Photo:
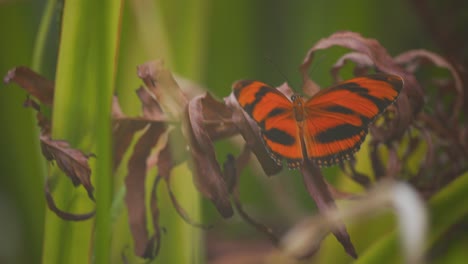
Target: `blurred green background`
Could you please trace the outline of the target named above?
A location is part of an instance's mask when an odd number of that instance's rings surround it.
[[[340,30],[356,31],[367,37],[376,38],[393,55],[411,49],[423,48],[439,52],[410,0],[376,1],[372,0],[354,1],[322,0],[312,1],[252,0],[224,1],[211,0],[131,1],[122,1],[120,39],[118,44],[115,91],[119,94],[124,112],[137,116],[140,106],[134,91],[141,83],[136,74],[136,65],[161,57],[165,59],[167,67],[172,71],[207,88],[220,99],[230,93],[231,85],[237,79],[257,79],[273,85],[278,85],[285,81],[285,75],[295,89],[299,89],[301,83],[298,68],[306,52],[316,41]],[[42,259],[46,207],[43,192],[43,186],[47,168],[39,149],[37,129],[33,111],[21,107],[27,94],[15,85],[0,84],[0,208],[0,263],[41,263]],[[4,76],[10,68],[20,65],[25,65],[33,68],[51,80],[55,79],[55,69],[57,62],[60,15],[64,3],[60,1],[24,0],[0,0],[0,75]],[[273,187],[284,183],[287,175],[280,175],[284,179],[259,177],[241,177],[241,198],[246,204],[246,208],[267,223],[284,228],[286,222],[293,223],[297,218],[290,219],[282,209],[297,206],[302,213],[312,212],[314,205],[303,187],[299,177],[287,177],[290,189],[298,205],[281,206],[281,197],[274,197]],[[312,66],[311,77],[323,86],[331,83],[329,71],[331,65],[343,51],[339,49],[332,49],[318,56]],[[235,218],[215,228],[216,236],[226,236],[225,240],[241,239],[255,233],[250,227]],[[38,34],[47,6],[51,17],[44,40],[40,41],[42,48],[38,48]],[[219,222],[212,206],[203,200],[203,217],[206,221]],[[344,264],[352,260],[343,255],[342,248],[335,246]],[[113,261],[121,261],[121,251],[111,251]],[[93,25],[83,25],[83,33],[94,31]],[[176,252],[181,249],[163,246],[162,251]],[[337,169],[326,170],[332,180]],[[121,228],[128,228],[124,218],[119,221]],[[86,68],[75,74],[79,76],[88,74]],[[222,153],[226,145],[221,143],[218,147]],[[127,230],[119,239],[129,235]],[[69,122],[73,123],[74,117],[70,115]],[[119,249],[126,247],[124,241]],[[84,243],[85,251],[90,246]],[[468,244],[466,238],[461,243]]]

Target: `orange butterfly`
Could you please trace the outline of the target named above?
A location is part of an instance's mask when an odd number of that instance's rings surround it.
[[[278,90],[258,81],[238,81],[233,86],[234,94],[241,107],[259,125],[264,142],[272,158],[281,166],[282,158],[286,159],[289,168],[298,168],[306,158],[319,166],[329,166],[350,158],[350,155],[357,151],[364,140],[370,123],[390,105],[395,101],[403,86],[403,79],[398,76],[380,73],[366,76],[354,78],[322,90],[306,101],[301,95],[294,94],[290,100]]]

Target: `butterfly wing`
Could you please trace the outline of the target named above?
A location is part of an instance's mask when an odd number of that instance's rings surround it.
[[[352,154],[357,151],[367,135],[368,127],[387,107],[395,101],[403,86],[403,81],[401,77],[387,74],[381,73],[352,79],[321,91],[306,102],[305,110],[307,115],[304,132],[304,141],[306,146],[308,158],[316,164],[320,166],[326,166],[338,163],[345,159],[349,159]]]
[[[238,81],[233,86],[234,94],[240,105],[249,116],[259,125],[264,142],[272,157],[278,164],[281,164],[281,158],[285,158],[288,162],[288,167],[296,167],[302,162],[303,158],[299,129],[294,116],[292,102],[279,91],[261,82],[255,81]]]

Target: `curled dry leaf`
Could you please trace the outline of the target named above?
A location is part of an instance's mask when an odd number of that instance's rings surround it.
[[[357,33],[349,32],[340,32],[319,41],[315,46],[310,49],[301,68],[304,80],[308,79],[307,70],[316,51],[333,46],[340,46],[348,48],[354,51],[344,55],[337,61],[332,70],[335,80],[339,79],[338,71],[342,69],[347,60],[356,63],[354,71],[361,73],[372,68],[385,72],[397,74],[403,77],[405,81],[405,89],[395,105],[391,106],[383,116],[382,121],[370,127],[371,141],[370,155],[373,172],[377,180],[387,177],[397,177],[397,175],[405,175],[428,196],[468,169],[466,162],[468,155],[466,140],[460,140],[466,137],[466,119],[462,114],[466,92],[462,83],[461,71],[447,60],[441,56],[426,50],[411,50],[391,58],[384,49],[376,40],[364,38]],[[420,84],[414,75],[421,67],[427,65],[447,69],[452,77],[444,79],[421,78]],[[427,149],[418,170],[410,169],[408,162],[421,146]],[[360,173],[355,170],[354,164],[350,162],[352,178],[363,185],[368,185],[355,177]],[[406,150],[400,158],[397,154],[401,145],[406,145]],[[382,154],[384,148],[389,155],[386,160]],[[408,134],[413,134],[408,140],[404,141]],[[413,126],[416,130],[408,131]],[[423,110],[424,99],[426,104]]]
[[[268,175],[273,175],[279,172],[282,168],[282,166],[279,166],[270,156],[266,148],[265,147],[260,135],[260,131],[258,126],[242,109],[232,93],[229,97],[225,98],[225,102],[228,107],[230,107],[233,113],[232,118],[233,122],[237,127],[240,133],[246,142],[247,147],[254,153],[262,168],[264,172]]]
[[[345,66],[347,61],[355,62],[356,66],[354,69],[354,75],[357,76],[366,74],[368,70],[374,66],[374,65],[371,59],[365,54],[357,52],[350,52],[345,54],[337,60],[337,62],[332,66],[331,73],[332,76],[335,81],[342,81],[342,80],[339,75],[339,71]]]
[[[205,103],[208,95],[195,97],[189,103],[186,112],[187,122],[184,122],[184,130],[189,139],[191,155],[193,159],[192,165],[194,172],[194,183],[197,188],[204,196],[212,201],[220,213],[224,217],[230,217],[233,213],[229,198],[229,194],[226,182],[224,181],[221,169],[215,155],[213,143],[208,134],[204,125],[204,119],[203,115]]]
[[[345,164],[340,164],[341,169],[346,175],[366,188],[370,187],[371,183],[371,182],[370,178],[366,175],[357,171],[355,167],[356,160],[354,157],[349,161],[349,166],[345,166]]]
[[[377,180],[380,179],[385,176],[385,171],[386,171],[383,160],[382,161],[381,155],[379,151],[379,145],[375,143],[374,143],[370,145],[371,150],[370,151],[370,157],[371,165],[373,170],[374,176]]]
[[[62,219],[70,221],[82,221],[90,219],[95,216],[95,210],[92,211],[88,213],[83,214],[79,214],[66,212],[58,208],[49,189],[49,185],[48,180],[45,184],[45,188],[44,193],[45,191],[46,202],[49,209]]]
[[[55,141],[50,139],[51,127],[51,121],[41,113],[39,104],[28,97],[23,105],[26,107],[30,107],[38,111],[36,116],[41,132],[40,139],[42,151],[47,160],[51,161],[55,160],[61,170],[69,176],[75,186],[83,184],[87,191],[90,198],[93,199],[93,187],[90,182],[90,177],[91,171],[88,162],[89,155],[84,155],[81,151],[69,148],[69,144],[64,141]],[[81,221],[93,218],[95,211],[83,214],[78,214],[66,212],[58,208],[49,189],[49,181],[46,181],[45,186],[45,195],[48,208],[59,217],[65,220],[76,221]]]
[[[157,192],[156,192],[158,184],[160,180],[160,177],[157,177],[153,185],[151,193],[151,199],[150,206],[154,232],[152,236],[150,237],[143,255],[143,258],[150,259],[154,259],[158,255],[161,245],[161,233],[162,231],[159,224],[159,218],[160,212],[158,206]]]
[[[429,62],[438,67],[444,68],[449,70],[455,82],[455,87],[457,96],[454,99],[455,102],[453,108],[451,116],[451,121],[454,122],[458,121],[458,117],[461,112],[464,102],[464,93],[463,86],[460,75],[456,70],[454,66],[445,59],[439,55],[429,51],[421,49],[416,50],[411,50],[403,53],[395,57],[395,62],[402,65],[406,65],[406,69],[411,72],[414,72],[421,67],[419,66],[425,62]]]
[[[187,104],[187,100],[175,80],[170,71],[164,68],[163,61],[161,60],[157,60],[148,62],[137,67],[138,76],[142,79],[157,101],[160,105],[162,110],[172,119],[178,120],[182,117],[184,109]]]
[[[210,137],[213,141],[230,137],[238,133],[237,127],[233,124],[232,119],[232,111],[225,104],[214,99],[210,94],[206,94],[206,96],[203,100],[203,111],[204,125],[207,132]]]
[[[400,182],[384,181],[371,189],[360,201],[360,203],[356,203],[349,207],[340,210],[334,209],[327,210],[322,214],[304,220],[298,225],[292,228],[281,240],[281,245],[287,255],[294,256],[301,256],[309,253],[311,248],[314,249],[318,247],[320,241],[328,230],[332,230],[344,220],[348,222],[361,220],[363,218],[372,216],[383,210],[388,210],[389,204],[398,218],[403,252],[405,257],[404,263],[425,263],[424,253],[425,247],[427,228],[427,214],[424,202],[420,198],[418,192],[408,185]],[[365,263],[374,263],[377,258],[366,258]],[[369,261],[369,259],[374,259],[374,261]]]
[[[54,83],[46,79],[40,75],[28,68],[23,66],[19,66],[10,70],[4,78],[4,83],[9,83],[12,81],[16,83],[24,89],[30,94],[38,99],[42,103],[48,105],[52,105],[53,101],[54,89]]]
[[[51,131],[51,124],[50,119],[44,116],[40,110],[40,108],[39,104],[30,98],[28,97],[23,104],[24,107],[29,107],[35,109],[37,112],[36,117],[37,123],[41,131],[41,134],[48,135],[50,135]]]
[[[200,223],[192,219],[191,218],[185,209],[181,206],[176,197],[172,189],[171,180],[170,182],[171,177],[170,176],[166,178],[165,179],[167,188],[170,199],[174,208],[181,218],[187,223],[194,227],[200,228],[203,229],[208,229],[212,227],[211,225],[208,225]]]
[[[165,182],[170,199],[174,208],[181,218],[187,223],[195,227],[206,229],[210,228],[212,226],[199,223],[192,219],[183,207],[181,206],[172,190],[171,177],[172,176],[171,171],[176,165],[187,159],[188,155],[185,147],[187,144],[184,139],[184,136],[179,128],[174,129],[170,129],[164,133],[157,144],[162,146],[160,151],[153,154],[147,161],[153,163],[155,163],[158,169],[158,173],[157,177],[158,179],[162,178]],[[154,166],[148,164],[148,168]]]
[[[231,193],[232,191],[234,205],[240,217],[247,223],[252,226],[258,231],[266,235],[269,240],[275,245],[277,245],[279,240],[277,235],[273,231],[272,229],[251,217],[244,209],[241,202],[239,197],[239,193],[237,183],[238,177],[241,170],[245,167],[248,160],[250,151],[248,151],[246,147],[236,160],[232,155],[229,155],[223,166],[225,178],[231,183],[230,188]]]
[[[420,111],[423,104],[423,91],[413,75],[403,70],[392,58],[387,52],[385,48],[379,44],[377,40],[362,37],[360,34],[353,32],[346,31],[342,32],[338,32],[320,40],[308,51],[304,60],[300,68],[304,84],[311,81],[308,75],[308,70],[311,64],[316,51],[326,49],[335,46],[339,46],[344,47],[365,55],[372,61],[377,69],[383,72],[400,76],[405,80],[405,87],[400,95],[400,99],[397,101],[398,109],[402,103],[401,97],[409,97],[410,101],[408,104],[412,113],[416,113]],[[400,136],[412,120],[408,119],[404,125],[398,124],[391,124],[392,127],[399,128],[394,130],[395,134]],[[403,116],[412,116],[400,111],[399,114]]]
[[[250,159],[251,153],[250,149],[248,147],[244,147],[243,151],[240,154],[236,159],[232,154],[228,154],[225,162],[223,165],[223,172],[224,178],[228,186],[229,192],[232,194],[237,185],[238,179],[240,173],[247,165]]]
[[[320,212],[337,209],[332,195],[329,189],[319,168],[310,162],[306,160],[301,168],[301,171],[306,188],[311,197],[313,198]],[[337,239],[343,246],[346,252],[353,258],[357,258],[357,254],[343,223],[334,225],[336,226],[331,230]],[[311,251],[316,252],[312,249]]]
[[[136,90],[136,92],[142,104],[143,119],[144,118],[146,122],[147,121],[163,121],[165,120],[163,111],[162,110],[160,105],[150,93],[149,91],[142,87]]]
[[[126,192],[125,201],[127,205],[128,215],[131,230],[134,241],[134,250],[136,255],[144,257],[147,251],[148,245],[151,244],[147,228],[147,219],[145,201],[145,182],[147,171],[147,165],[146,161],[150,154],[152,149],[157,143],[159,138],[166,129],[165,125],[162,123],[157,123],[155,124],[151,124],[144,133],[138,140],[134,148],[128,164],[128,173],[125,179]]]
[[[91,170],[88,163],[89,155],[84,154],[82,151],[71,148],[68,142],[61,140],[52,140],[49,135],[41,135],[40,138],[42,153],[48,161],[55,161],[57,165],[71,180],[76,187],[82,184],[87,191],[89,197],[94,200],[93,192],[94,188],[91,183]]]
[[[91,171],[88,160],[91,155],[87,155],[77,149],[71,148],[68,142],[61,140],[53,140],[51,137],[51,121],[43,115],[40,110],[40,106],[33,100],[29,98],[24,103],[24,107],[31,107],[37,111],[37,116],[38,124],[41,129],[40,142],[42,153],[48,161],[55,161],[57,165],[71,180],[74,186],[83,185],[87,192],[90,199],[94,200],[93,192],[94,188],[91,182]],[[53,101],[54,83],[48,80],[26,67],[21,66],[10,70],[4,80],[7,83],[14,81],[42,103],[48,105],[52,105]],[[46,200],[49,208],[59,216],[67,220],[85,220],[93,216],[93,212],[88,214],[80,215],[73,214],[62,211],[56,206],[46,184]]]
[[[139,120],[127,118],[122,111],[117,96],[113,96],[112,111],[113,122],[112,126],[113,142],[113,148],[114,152],[113,159],[113,171],[115,171],[120,164],[123,156],[130,144],[135,133],[140,130],[144,128],[148,123],[144,120]]]
[[[159,105],[144,88],[141,88],[136,91],[142,103],[142,107],[143,117],[139,120],[129,120],[121,119],[116,121],[120,128],[120,135],[121,139],[115,137],[114,141],[123,139],[124,144],[120,143],[120,151],[125,151],[129,144],[134,133],[143,127],[147,127],[142,136],[137,141],[134,147],[133,152],[128,163],[128,173],[125,179],[126,191],[125,201],[127,205],[128,215],[131,230],[134,241],[134,250],[136,255],[146,258],[154,257],[153,249],[156,245],[159,246],[159,227],[155,228],[155,236],[151,238],[147,229],[147,215],[145,197],[145,180],[148,169],[147,162],[152,150],[157,144],[164,133],[167,129],[161,109]],[[156,202],[152,200],[152,214],[158,217],[159,213]],[[158,219],[153,217],[152,221],[154,226],[158,226]]]

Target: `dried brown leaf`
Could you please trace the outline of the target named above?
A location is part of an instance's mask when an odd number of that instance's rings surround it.
[[[175,129],[171,129],[166,135],[162,135],[158,143],[162,146],[160,151],[156,153],[147,160],[148,168],[154,163],[158,169],[158,174],[157,179],[161,178],[165,181],[169,196],[175,210],[184,221],[193,226],[205,229],[209,228],[211,226],[199,223],[192,219],[188,214],[185,209],[181,206],[172,190],[171,177],[171,173],[170,173],[174,166],[187,159],[186,146],[185,139],[179,128]],[[172,153],[176,153],[175,157]]]
[[[248,147],[255,155],[265,173],[270,176],[275,174],[281,171],[282,167],[277,164],[271,157],[268,152],[264,144],[260,135],[260,129],[256,123],[245,113],[238,103],[233,94],[232,93],[229,97],[225,98],[226,105],[232,109],[233,113],[232,118],[233,122],[237,127],[245,141]]]
[[[355,167],[356,167],[356,161],[354,157],[349,161],[348,165],[350,166],[345,166],[345,164],[340,164],[340,166],[343,172],[349,177],[362,186],[366,188],[370,187],[371,183],[371,181],[369,177],[363,173],[358,172]],[[347,168],[349,168],[349,172],[348,170]]]
[[[113,97],[112,104],[111,114],[113,119],[116,119],[125,117],[125,115],[122,110],[119,101],[118,96],[114,95]]]
[[[237,180],[239,172],[237,166],[235,157],[231,154],[227,154],[226,160],[223,165],[223,178],[225,179],[226,185],[227,183],[229,193],[232,194],[232,193],[237,185]]]
[[[147,120],[155,120],[159,121],[161,120],[165,120],[161,107],[154,97],[152,97],[149,91],[142,87],[136,90],[136,92],[142,104],[143,119]]]
[[[142,79],[149,90],[155,97],[155,99],[160,105],[164,113],[173,119],[178,120],[182,117],[184,109],[187,104],[187,100],[174,78],[169,70],[165,69],[162,60],[157,60],[148,62],[137,67],[138,76]]]
[[[192,219],[187,212],[180,204],[177,199],[172,189],[171,180],[170,182],[171,177],[170,176],[165,179],[166,183],[167,190],[173,206],[176,211],[183,220],[187,223],[194,227],[205,229],[208,229],[212,227],[211,225],[208,225],[200,223]]]
[[[276,246],[277,246],[279,242],[279,238],[278,237],[271,228],[259,222],[252,217],[244,210],[241,201],[240,203],[239,195],[237,190],[235,190],[233,200],[236,210],[241,218],[250,225],[252,226],[258,231],[262,233],[267,236],[272,243]]]
[[[167,142],[161,142],[164,146],[158,154],[156,161],[156,165],[158,169],[158,175],[166,180],[170,177],[170,173],[173,167],[187,159],[187,143],[184,136],[179,128],[175,129],[169,129],[168,133],[164,139]]]
[[[82,214],[78,214],[66,212],[58,208],[49,189],[49,184],[50,183],[46,182],[44,192],[45,192],[46,202],[49,209],[62,219],[69,221],[82,221],[90,219],[95,215],[95,210],[92,211],[88,213]]]
[[[194,171],[193,177],[195,185],[201,194],[212,201],[222,216],[226,218],[232,216],[233,212],[229,199],[229,194],[228,189],[215,155],[213,143],[208,134],[204,125],[204,118],[203,113],[204,101],[209,100],[206,96],[198,96],[189,101],[186,113],[187,121],[183,123],[185,133],[189,139],[191,152],[193,160],[191,164]]]
[[[38,99],[42,103],[48,105],[52,105],[53,101],[54,89],[54,83],[46,79],[25,66],[20,66],[10,70],[4,78],[4,83],[9,83],[12,81],[16,83],[23,88],[30,94]]]
[[[284,83],[278,87],[277,88],[278,90],[288,98],[292,98],[291,97],[294,93],[294,92],[289,85],[286,82]],[[314,94],[312,93],[319,91],[317,90],[312,90],[308,92]]]
[[[36,119],[41,130],[41,134],[46,135],[50,135],[51,131],[51,125],[52,127],[50,120],[45,116],[44,116],[40,110],[40,108],[39,104],[30,98],[28,97],[23,104],[23,106],[27,107],[31,107],[37,111],[36,118]]]
[[[329,191],[334,199],[336,200],[340,199],[341,200],[350,200],[357,199],[361,198],[361,195],[356,194],[337,189],[336,187],[330,184],[331,183],[326,182],[326,183],[328,187]]]
[[[397,64],[387,52],[385,48],[379,44],[378,40],[363,37],[359,34],[354,32],[345,31],[335,33],[328,37],[320,40],[308,51],[300,69],[303,79],[304,84],[310,81],[308,74],[308,70],[311,64],[316,51],[326,49],[335,46],[341,46],[363,54],[370,58],[375,65],[377,69],[383,72],[400,76],[405,80],[405,86],[397,103],[399,115],[404,116],[412,116],[412,114],[417,113],[422,109],[423,103],[423,91],[419,84],[413,75],[402,68]],[[401,136],[404,131],[412,120],[407,118],[405,123],[392,123],[390,126],[395,128],[391,137]],[[399,108],[409,108],[410,112],[402,112]],[[401,99],[405,97],[409,98],[409,101]],[[403,119],[392,121],[393,122],[403,121]],[[408,105],[402,106],[403,103]]]
[[[152,123],[136,143],[128,164],[128,173],[125,179],[126,192],[125,201],[127,205],[128,215],[130,227],[134,242],[134,251],[137,256],[144,257],[147,252],[147,248],[152,242],[149,237],[146,223],[145,190],[145,182],[147,170],[147,163],[146,161],[150,154],[152,149],[157,143],[160,137],[166,129],[165,125],[162,123]]]
[[[115,170],[119,165],[123,156],[128,148],[133,138],[134,134],[149,125],[164,126],[167,121],[167,119],[163,113],[158,103],[145,88],[140,87],[136,92],[142,104],[142,110],[143,116],[134,118],[128,117],[123,113],[118,102],[118,98],[114,96],[112,108],[113,122],[113,137],[114,161],[113,165]]]
[[[225,104],[220,102],[216,100],[209,94],[207,94],[203,101],[203,109],[204,125],[207,132],[211,139],[214,141],[232,136],[238,133],[237,127],[233,124],[232,119],[232,111]]]
[[[402,65],[406,65],[407,71],[413,72],[420,68],[420,64],[430,63],[438,67],[444,68],[449,70],[455,82],[456,95],[454,98],[455,103],[450,117],[452,121],[457,121],[463,107],[464,101],[464,93],[463,86],[461,78],[459,74],[453,65],[441,56],[432,52],[422,49],[416,50],[411,50],[398,55],[394,61]]]
[[[113,122],[112,135],[113,133],[113,170],[115,171],[120,164],[123,157],[125,153],[130,145],[132,140],[135,133],[141,130],[147,126],[147,121],[143,120],[127,119],[124,118],[120,119],[115,119]]]
[[[391,147],[390,149],[389,147],[389,152],[387,162],[387,166],[385,175],[387,178],[396,179],[399,174],[400,173],[402,164],[398,157],[397,151],[396,147]]]
[[[378,148],[378,143],[369,144],[371,149],[370,152],[370,159],[375,179],[381,179],[384,175],[385,177],[385,167],[380,155]]]
[[[81,183],[87,191],[89,197],[94,200],[93,192],[94,188],[92,185],[90,177],[91,171],[88,161],[90,155],[86,155],[80,150],[71,148],[68,142],[61,140],[52,140],[49,135],[41,134],[40,139],[42,152],[45,158],[49,161],[55,160],[57,165],[71,180],[74,186],[79,186]]]
[[[339,46],[347,48],[366,55],[370,58],[377,68],[384,72],[395,75],[401,76],[405,76],[407,75],[393,60],[386,50],[381,46],[377,40],[363,37],[358,33],[346,31],[342,31],[333,34],[327,38],[324,38],[318,41],[308,52],[300,68],[304,82],[309,78],[307,73],[313,58],[314,54],[316,51],[329,48],[333,46]]]
[[[223,175],[226,182],[228,186],[229,192],[232,194],[237,185],[238,178],[241,172],[247,165],[250,159],[251,153],[250,149],[248,147],[244,147],[244,148],[240,155],[236,158],[232,154],[228,154],[226,160],[223,165]]]
[[[304,182],[308,192],[315,202],[320,212],[325,212],[328,210],[336,208],[336,206],[332,195],[329,189],[319,168],[306,160],[301,168],[301,173],[302,173]],[[335,227],[332,231],[336,238],[342,245],[347,253],[353,258],[357,258],[357,254],[344,225],[345,224],[340,225]]]
[[[354,62],[357,65],[354,69],[354,75],[356,76],[365,75],[368,71],[368,69],[373,67],[374,65],[371,59],[366,55],[362,53],[356,52],[350,52],[345,54],[337,60],[337,62],[333,65],[331,70],[331,74],[336,83],[342,81],[339,75],[340,70],[345,66],[348,61]]]
[[[153,225],[154,233],[150,238],[148,242],[144,253],[142,258],[150,259],[154,259],[158,254],[160,249],[161,243],[161,229],[159,223],[159,218],[160,212],[158,206],[157,192],[156,192],[158,184],[160,180],[160,177],[157,177],[153,185],[151,193],[151,199],[150,204],[152,220]]]

